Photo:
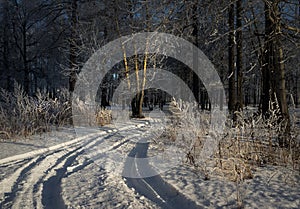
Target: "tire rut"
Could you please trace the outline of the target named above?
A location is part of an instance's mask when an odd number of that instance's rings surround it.
[[[82,149],[82,146],[86,146],[87,144],[92,142],[96,138],[94,137],[90,139],[89,138],[88,142],[83,143],[82,141],[80,142],[69,145],[69,147],[64,147],[54,151],[51,151],[38,157],[31,159],[30,162],[19,168],[18,171],[13,174],[13,178],[9,180],[4,181],[4,183],[9,182],[7,183],[14,182],[11,188],[12,188],[10,192],[4,193],[4,200],[0,204],[0,208],[13,208],[11,207],[19,208],[24,202],[21,204],[22,201],[18,200],[23,196],[30,191],[25,191],[25,194],[21,194],[21,197],[18,197],[18,194],[23,191],[24,185],[28,179],[32,174],[33,168],[40,166],[47,157],[52,156],[57,161],[53,163],[53,162],[48,162],[55,165],[50,167],[50,169],[40,170],[40,173],[47,173],[62,161],[77,150]],[[32,194],[38,186],[34,183],[33,187],[28,186],[25,188],[32,190]],[[34,206],[38,206],[37,205],[36,201],[32,200],[33,195],[29,194],[30,198],[25,198],[26,201],[30,201],[35,202]],[[44,175],[37,181],[43,182]],[[61,156],[55,156],[56,154],[61,152],[63,155]],[[72,151],[66,151],[66,149],[76,149]],[[5,184],[2,188],[9,188]],[[14,180],[16,175],[18,176],[16,180]],[[24,184],[21,182],[25,182]]]
[[[144,173],[148,173],[152,171],[151,173],[155,173],[151,165],[149,165],[148,161],[143,161],[140,163],[135,159],[142,158],[147,159],[147,152],[149,143],[137,143],[134,149],[129,153],[127,163],[124,165],[127,166],[123,171],[128,172],[129,167],[132,176],[141,176],[141,178],[126,178],[126,183],[130,188],[134,188],[136,192],[143,195],[155,203],[162,208],[172,209],[171,208],[178,209],[187,208],[195,209],[202,208],[186,197],[172,186],[163,180],[160,175],[156,175],[151,177],[142,177]],[[134,160],[130,159],[134,158]]]
[[[84,160],[83,163],[77,166],[70,173],[68,170],[73,164],[77,158],[81,157],[85,150],[100,144],[106,139],[107,139],[118,133],[122,136],[121,132],[140,127],[137,125],[118,131],[114,131],[110,130],[100,133],[96,136],[92,137],[66,144],[62,147],[58,146],[45,151],[33,153],[33,155],[40,153],[38,157],[24,155],[24,159],[20,158],[19,156],[13,157],[8,160],[5,159],[0,162],[4,163],[0,167],[7,170],[11,166],[16,168],[7,179],[7,177],[0,182],[1,189],[0,194],[0,208],[63,208],[67,208],[61,195],[62,190],[61,185],[62,178],[66,177],[72,173],[77,172],[93,162],[92,160]],[[124,139],[112,144],[106,151],[117,149],[128,142],[131,139]],[[95,158],[101,158],[101,153],[96,153]],[[1,200],[1,192],[3,197]],[[106,136],[105,134],[110,134]]]

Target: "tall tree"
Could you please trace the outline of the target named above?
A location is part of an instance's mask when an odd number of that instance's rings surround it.
[[[62,15],[62,9],[61,5],[57,4],[57,0],[41,1],[34,0],[30,1],[26,0],[21,0],[19,1],[7,1],[1,2],[1,6],[5,8],[4,13],[5,23],[1,24],[3,31],[3,43],[6,43],[1,47],[3,51],[3,57],[6,64],[5,71],[7,71],[8,79],[12,74],[16,74],[12,78],[22,84],[24,89],[29,95],[33,95],[37,88],[37,83],[38,77],[44,76],[45,70],[53,57],[51,53],[58,48],[57,44],[60,39],[62,30],[57,27],[58,20]],[[52,69],[48,70],[52,73]],[[45,66],[42,65],[46,62]]]
[[[194,45],[198,47],[199,47],[198,36],[199,32],[198,15],[198,1],[195,1],[193,5],[192,6],[192,26],[193,24],[192,34],[194,41]],[[198,103],[200,102],[199,95],[199,80],[198,76],[194,73],[193,74],[193,91],[195,98]],[[198,52],[197,50],[193,52],[193,63],[195,70],[198,66]]]
[[[236,35],[236,53],[237,53],[236,57],[236,61],[237,81],[237,100],[236,109],[242,109],[244,101],[243,100],[243,37],[242,18],[242,10],[243,12],[242,0],[237,0],[236,3],[236,28],[237,26]]]
[[[76,65],[77,59],[76,61],[77,57],[76,50],[77,52],[77,47],[76,40],[77,42],[76,34],[76,30],[78,22],[77,9],[78,11],[78,4],[77,0],[72,0],[71,5],[71,14],[70,18],[71,22],[71,28],[69,41],[70,47],[69,67],[70,68],[69,81],[69,90],[71,95],[74,92],[76,80],[76,69],[77,63]]]
[[[235,39],[234,35],[235,31],[235,12],[234,14],[235,9],[234,0],[231,0],[229,7],[229,11],[228,22],[229,27],[228,46],[228,64],[229,84],[229,92],[228,108],[231,113],[236,110],[235,109],[235,104],[236,100],[235,93],[236,95],[235,84],[235,42],[234,44]]]
[[[2,13],[1,20],[0,24],[2,25],[0,32],[1,33],[0,38],[1,36],[0,43],[0,54],[1,52],[0,65],[1,69],[0,70],[0,75],[2,76],[2,80],[4,80],[5,75],[6,77],[6,86],[2,85],[2,87],[4,87],[8,89],[11,89],[11,78],[12,74],[10,70],[11,70],[10,55],[11,54],[10,43],[11,42],[10,37],[11,34],[9,20],[9,2],[6,0],[2,3],[1,11],[0,12]]]
[[[279,5],[281,2],[281,0],[276,0],[272,1],[268,0],[265,0],[265,34],[264,47],[262,75],[263,88],[262,99],[262,112],[266,115],[268,112],[269,108],[273,108],[272,105],[274,104],[278,104],[280,111],[280,116],[286,121],[283,128],[284,138],[289,134],[290,128],[290,122],[286,94],[285,69],[283,57],[283,51],[281,39],[282,39],[281,18],[281,14],[279,9]],[[283,140],[280,141],[283,143]]]

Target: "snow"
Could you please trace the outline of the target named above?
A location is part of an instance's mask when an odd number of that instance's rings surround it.
[[[117,127],[111,126],[100,128],[96,130],[89,130],[77,128],[77,137],[73,129],[65,129],[36,136],[31,139],[25,139],[14,142],[1,142],[0,175],[0,208],[59,208],[63,207],[72,208],[168,208],[179,208],[180,204],[174,206],[175,201],[182,201],[182,206],[190,201],[194,203],[197,208],[237,208],[237,193],[245,208],[300,208],[300,172],[284,167],[267,166],[255,168],[253,179],[245,180],[239,184],[230,181],[217,175],[212,170],[209,176],[209,180],[206,180],[202,170],[186,164],[182,158],[178,158],[176,163],[170,168],[170,156],[176,151],[172,146],[166,154],[159,144],[151,142],[148,151],[148,156],[152,157],[161,154],[161,158],[155,162],[150,157],[148,166],[159,169],[166,167],[170,169],[152,178],[131,179],[121,176],[125,162],[132,163],[132,170],[128,170],[129,174],[143,175],[148,167],[136,159],[128,161],[127,155],[135,149],[135,156],[140,158],[143,153],[135,144],[142,137],[148,137],[146,132],[156,121],[147,119],[137,121]]]
[[[219,177],[212,174],[209,180],[205,180],[203,175],[201,175],[201,171],[196,170],[189,165],[183,164],[172,169],[165,173],[161,174],[162,178],[186,196],[190,198],[203,208],[236,208],[237,190],[239,190],[244,208],[300,208],[300,173],[284,167],[266,166],[268,167],[260,167],[255,171],[254,178],[246,180],[238,185],[234,182],[230,182],[224,178]]]
[[[0,158],[1,159],[16,155],[27,153],[31,151],[49,147],[69,141],[75,138],[75,132],[73,128],[60,128],[59,130],[55,130],[51,132],[43,133],[39,135],[36,135],[25,138],[23,137],[18,137],[13,141],[8,140],[0,142],[1,147]]]
[[[66,204],[72,207],[69,208],[90,208],[134,208],[132,209],[141,208],[156,208],[155,204],[145,198],[141,198],[141,196],[136,194],[132,189],[128,188],[121,176],[110,173],[109,174],[102,170],[99,171],[99,167],[95,164],[92,164],[87,167],[83,169],[78,172],[71,174],[68,178],[64,178],[62,182],[62,195]]]

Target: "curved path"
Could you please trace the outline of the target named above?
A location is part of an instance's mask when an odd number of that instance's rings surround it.
[[[65,143],[19,155],[3,159],[0,160],[0,171],[5,174],[5,178],[1,179],[0,184],[0,208],[49,208],[54,209],[66,208],[61,193],[61,180],[72,172],[77,172],[93,162],[92,160],[88,159],[84,156],[84,152],[92,147],[104,142],[105,140],[116,136],[120,132],[138,128],[142,124],[134,125],[130,124],[123,130],[116,130],[98,131]],[[103,152],[122,148],[122,145],[129,139],[121,139],[107,147]],[[98,152],[97,155],[103,154],[102,152]]]
[[[163,180],[160,175],[155,175],[157,176],[142,178],[126,178],[126,182],[128,186],[135,189],[135,191],[156,203],[158,205],[163,208],[170,209],[180,209],[189,208],[187,209],[201,208],[200,206],[196,205],[193,201],[189,199],[174,188],[174,187]],[[129,157],[125,163],[126,168],[126,172],[130,171],[132,176],[142,175],[144,173],[148,173],[151,169],[154,173],[153,169],[147,160],[147,152],[149,143],[141,142],[136,144],[135,148],[132,150],[128,156]],[[134,160],[140,158],[146,159],[142,161]]]
[[[124,151],[129,142],[130,134],[135,137],[137,132],[142,136],[144,129],[140,129],[150,122],[144,121],[130,124],[119,130],[100,130],[91,134],[86,135],[65,143],[48,148],[38,150],[28,153],[0,160],[0,170],[4,177],[0,181],[0,208],[45,208],[54,209],[67,208],[62,195],[62,179],[67,177],[73,173],[79,172],[89,165],[94,162],[85,156],[84,152],[100,144],[112,141],[112,143],[107,145],[104,150],[98,150],[94,158],[101,158],[105,152],[116,151]],[[158,175],[153,177],[136,179],[127,178],[126,184],[131,188],[135,188],[135,190],[160,207],[165,208],[197,208],[199,207],[166,182]],[[142,143],[137,143],[135,147],[130,151],[129,156],[140,158],[147,158],[148,144]],[[129,164],[126,160],[125,165],[129,167],[133,172],[142,172],[146,169],[152,169],[148,163],[141,165],[134,163]],[[97,177],[99,182],[104,182],[107,177],[103,168],[100,168],[99,176]],[[125,133],[127,137],[122,137]]]

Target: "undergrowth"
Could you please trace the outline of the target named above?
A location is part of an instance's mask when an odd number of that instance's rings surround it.
[[[223,171],[243,173],[244,178],[251,177],[251,174],[245,174],[251,170],[251,166],[263,166],[267,164],[286,166],[291,166],[293,169],[300,170],[300,149],[299,132],[300,128],[295,125],[292,119],[291,131],[285,146],[280,146],[280,135],[286,121],[280,120],[278,109],[271,109],[267,118],[256,111],[248,111],[236,112],[236,120],[234,123],[231,119],[227,119],[225,129],[221,135],[216,137],[218,144],[212,157],[216,162],[215,166]],[[199,110],[198,105],[179,101],[172,101],[170,109],[173,114],[171,121],[165,132],[171,140],[180,139],[181,146],[185,146],[187,156],[187,160],[196,166],[203,163],[201,152],[203,152],[203,145],[209,133],[211,118],[210,113]],[[236,176],[231,173],[230,179],[235,180]]]
[[[48,132],[56,128],[64,126],[70,126],[70,120],[72,116],[71,106],[69,102],[69,91],[66,89],[62,89],[56,98],[51,98],[49,94],[39,91],[33,96],[28,96],[20,85],[15,85],[14,90],[10,92],[3,89],[0,90],[0,140],[8,139],[13,140],[18,136],[26,137],[37,133]],[[111,117],[111,112],[102,108],[97,108],[96,112],[91,113],[95,116],[97,125],[104,125],[110,123]],[[72,106],[76,108],[76,104]]]
[[[169,109],[172,113],[171,122],[166,129],[164,136],[174,141],[178,140],[177,144],[185,148],[186,156],[185,162],[191,165],[204,174],[206,181],[212,176],[218,176],[227,179],[236,183],[237,191],[237,203],[238,207],[242,207],[243,203],[242,196],[239,187],[244,180],[253,178],[256,168],[269,165],[286,167],[300,174],[300,129],[299,125],[295,124],[295,118],[300,117],[295,115],[291,115],[291,130],[285,141],[285,146],[280,145],[280,140],[282,136],[282,131],[288,123],[280,117],[278,105],[271,105],[276,108],[270,110],[267,117],[255,110],[254,111],[246,110],[239,112],[235,112],[236,118],[236,122],[227,117],[225,128],[222,134],[214,133],[210,133],[211,121],[210,113],[200,110],[196,104],[173,100]],[[209,146],[204,147],[208,134],[214,134],[215,138],[215,142],[211,142],[212,147],[216,147],[213,151],[213,155],[206,155],[206,150]]]

